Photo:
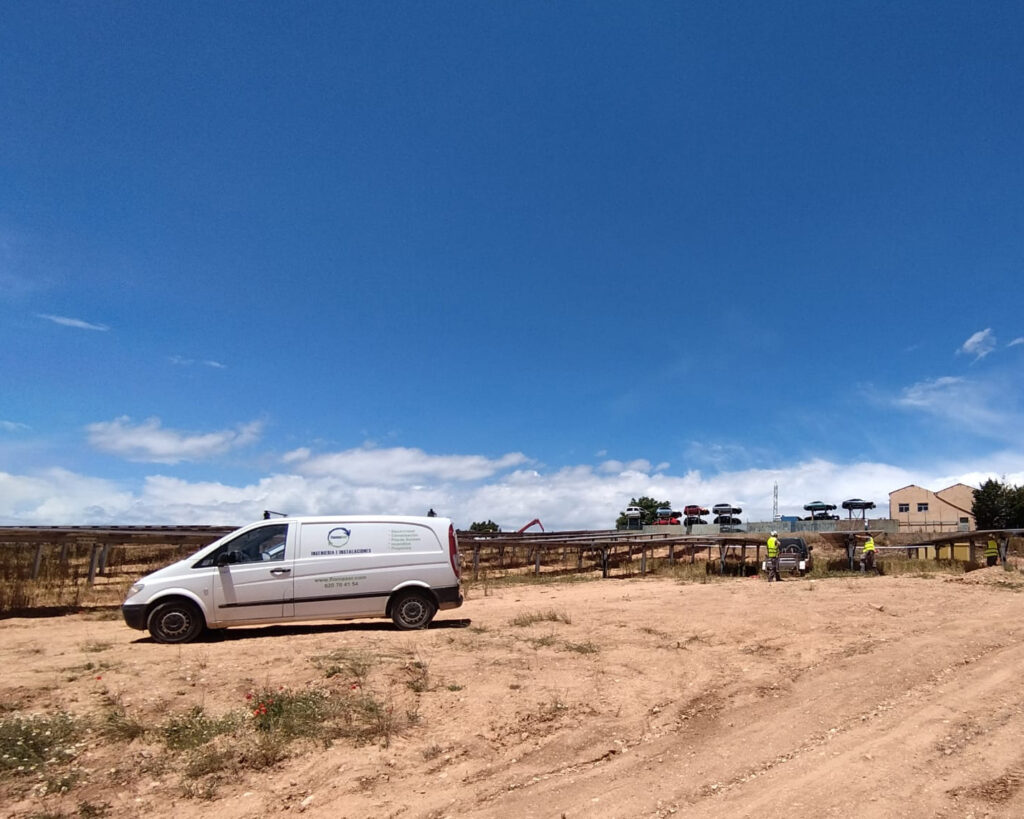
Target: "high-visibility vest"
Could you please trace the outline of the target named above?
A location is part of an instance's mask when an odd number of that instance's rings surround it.
[[[875,544],[872,537],[868,537],[868,538],[863,547],[863,552],[875,551]]]
[[[778,541],[776,537],[769,537],[767,544],[767,554],[768,558],[774,558],[778,556]]]
[[[998,557],[998,549],[996,541],[993,539],[989,539],[986,546],[985,553],[985,557]]]

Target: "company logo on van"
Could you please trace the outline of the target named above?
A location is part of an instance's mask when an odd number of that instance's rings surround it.
[[[344,546],[348,543],[351,533],[349,529],[342,527],[338,527],[331,530],[328,534],[327,538],[329,545],[336,548],[340,548]]]

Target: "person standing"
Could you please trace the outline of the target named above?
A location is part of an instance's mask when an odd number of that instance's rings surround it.
[[[862,557],[863,565],[863,570],[871,572],[875,570],[875,544],[872,536],[869,534],[863,548],[863,553]]]
[[[772,530],[767,541],[767,560],[766,560],[768,576],[767,577],[768,582],[776,581],[780,580],[779,569],[779,543],[777,537],[777,532]]]
[[[985,552],[986,563],[989,567],[997,565],[998,559],[998,546],[996,540],[991,535],[987,541]]]

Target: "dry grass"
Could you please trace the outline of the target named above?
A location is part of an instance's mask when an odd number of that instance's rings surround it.
[[[38,578],[32,579],[36,550],[33,544],[0,543],[0,615],[48,610],[63,611],[95,609],[99,615],[118,618],[117,608],[137,578],[195,552],[192,546],[164,545],[111,546],[104,569],[89,586],[88,573],[92,547],[87,544],[69,544],[62,556],[61,547],[47,544],[43,548]],[[526,546],[482,550],[478,577],[473,579],[471,547],[464,543],[464,587],[467,597],[490,595],[494,589],[508,585],[584,582],[601,579],[600,566],[595,552],[585,552],[581,561],[575,549],[553,549],[542,552],[541,573],[534,574],[534,552]],[[674,562],[669,562],[663,553],[656,557],[649,555],[647,565],[649,574],[673,576],[682,582],[708,583],[718,579],[718,563],[714,553],[709,561],[706,550],[698,553],[692,563],[689,555],[678,551]],[[833,548],[817,534],[804,533],[805,540],[814,547],[814,578],[848,574],[844,551]],[[950,565],[946,561],[911,560],[895,555],[882,555],[878,561],[893,574],[931,573],[938,571],[961,572],[960,564]],[[619,555],[611,569],[614,576],[639,574],[640,569],[639,552],[630,563]],[[732,554],[727,561],[725,575],[752,573],[756,562],[749,550],[745,567]],[[889,535],[884,542],[893,546],[919,541],[922,535]],[[1022,539],[1013,539],[1011,553],[1019,553],[1024,546]]]
[[[518,615],[510,621],[510,625],[519,627],[523,627],[542,622],[559,622],[570,625],[572,621],[570,616],[567,612],[550,609],[544,611],[528,612]]]
[[[104,570],[95,576],[93,586],[87,583],[92,550],[91,545],[71,544],[64,551],[56,545],[44,545],[37,578],[32,578],[35,562],[36,550],[35,545],[0,543],[0,615],[41,609],[74,610],[84,607],[118,606],[126,595],[128,588],[141,576],[184,557],[193,550],[176,546],[116,546],[109,549]]]

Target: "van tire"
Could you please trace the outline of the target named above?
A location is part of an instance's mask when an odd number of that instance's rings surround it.
[[[390,609],[392,619],[397,628],[404,630],[413,630],[426,628],[432,620],[437,610],[436,604],[432,598],[424,593],[416,591],[405,591],[398,594],[392,601]]]
[[[154,640],[160,643],[186,643],[195,639],[205,629],[205,622],[201,613],[193,603],[185,600],[172,600],[157,604],[152,610],[148,618],[147,627]]]

